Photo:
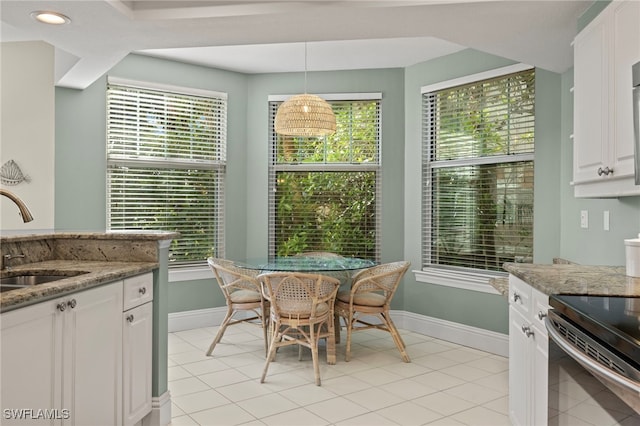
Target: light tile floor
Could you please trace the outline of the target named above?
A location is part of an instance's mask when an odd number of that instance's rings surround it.
[[[413,362],[403,363],[390,335],[377,330],[362,331],[354,334],[352,348],[352,361],[344,362],[344,330],[342,343],[337,345],[338,362],[335,366],[324,363],[325,352],[321,350],[321,387],[315,386],[310,352],[306,349],[300,362],[297,347],[281,348],[270,368],[264,384],[259,383],[264,364],[264,347],[260,328],[248,324],[229,327],[210,358],[205,353],[218,328],[212,327],[169,333],[169,388],[172,400],[172,425],[272,425],[276,426],[333,425],[339,426],[354,425],[372,426],[381,425],[510,425],[507,414],[508,400],[508,359],[503,357],[411,332],[400,330]]]

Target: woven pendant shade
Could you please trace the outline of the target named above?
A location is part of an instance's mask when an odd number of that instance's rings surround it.
[[[331,106],[324,100],[318,96],[305,93],[293,96],[281,104],[277,111],[274,124],[276,133],[285,135],[296,136],[322,136],[333,134],[336,129],[336,119]]]

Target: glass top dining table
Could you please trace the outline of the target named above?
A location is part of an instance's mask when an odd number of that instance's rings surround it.
[[[268,258],[252,258],[241,260],[233,261],[235,265],[248,269],[275,272],[300,272],[317,273],[337,271],[353,271],[368,268],[378,264],[371,260],[353,257],[345,257],[332,255],[322,256],[310,256],[298,255],[296,256],[287,256]]]

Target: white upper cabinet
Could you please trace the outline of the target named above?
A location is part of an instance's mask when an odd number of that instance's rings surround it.
[[[640,187],[634,184],[634,163],[631,68],[634,63],[640,61],[640,2],[636,1],[613,2],[576,36],[574,47],[574,150],[573,183],[576,197],[612,197],[640,195]]]

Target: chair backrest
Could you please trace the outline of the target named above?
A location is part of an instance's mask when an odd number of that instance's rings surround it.
[[[296,254],[295,256],[298,257],[321,257],[319,258],[326,257],[343,257],[340,255],[332,252],[318,251],[310,251],[306,252],[301,252]]]
[[[384,295],[387,303],[391,300],[402,278],[410,266],[410,262],[406,261],[398,261],[374,266],[363,270],[354,275],[351,290],[352,294],[357,293],[375,292]]]
[[[272,272],[259,275],[258,279],[262,282],[266,298],[270,301],[272,310],[280,317],[292,319],[299,318],[313,318],[327,313],[326,309],[320,310],[320,305],[324,304],[330,307],[335,299],[340,283],[338,279],[318,274],[314,274],[294,272]]]
[[[261,287],[260,283],[257,279],[258,272],[253,270],[248,269],[235,266],[233,262],[225,259],[210,258],[206,260],[214,273],[221,289],[227,298],[232,292],[240,290],[249,290],[261,293]]]

